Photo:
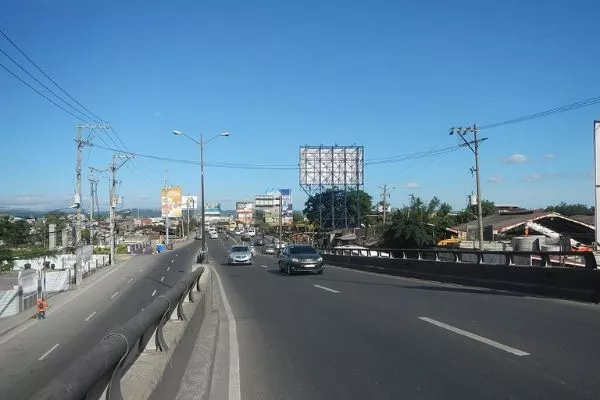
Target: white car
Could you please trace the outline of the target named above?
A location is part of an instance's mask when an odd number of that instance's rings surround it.
[[[213,239],[218,239],[219,237],[218,233],[215,231],[210,231],[210,238]]]

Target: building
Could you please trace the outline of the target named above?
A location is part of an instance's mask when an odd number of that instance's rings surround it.
[[[517,207],[510,210],[501,210],[497,213],[483,218],[484,234],[484,240],[489,241],[505,239],[509,239],[516,236],[540,234],[550,237],[568,237],[574,241],[584,244],[592,244],[595,239],[595,228],[593,224],[593,217],[581,216],[567,217],[557,213],[537,210],[524,210]],[[462,239],[473,240],[477,239],[478,225],[476,220],[463,224],[449,228]]]
[[[236,202],[236,210],[235,217],[236,221],[243,222],[241,223],[250,225],[255,223],[254,218],[254,203],[251,201],[242,201],[240,202]]]
[[[254,210],[254,218],[256,223],[263,222],[271,226],[277,226],[279,222],[280,198],[279,194],[275,193],[268,194],[255,195]]]

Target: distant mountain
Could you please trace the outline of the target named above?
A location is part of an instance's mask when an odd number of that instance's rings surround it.
[[[42,217],[53,210],[35,210],[29,209],[7,208],[0,207],[0,215],[8,215],[21,218],[35,218]],[[141,209],[133,208],[131,209],[117,210],[117,214],[126,214],[133,217],[137,217],[139,212],[139,217],[146,217],[151,218],[156,217],[160,217],[161,213],[160,209]],[[60,210],[61,213],[68,214],[75,213],[75,210],[72,209]],[[108,216],[108,210],[102,210],[98,213],[102,216]],[[88,210],[83,210],[87,214]]]

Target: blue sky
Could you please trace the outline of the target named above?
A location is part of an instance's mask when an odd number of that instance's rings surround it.
[[[198,161],[198,146],[169,132],[176,128],[196,137],[202,132],[208,137],[227,129],[232,136],[215,140],[206,147],[206,162],[281,165],[297,165],[299,145],[364,145],[366,160],[430,150],[459,144],[448,132],[451,126],[475,124],[484,125],[600,95],[597,17],[600,9],[598,2],[536,1],[270,1],[149,1],[5,0],[0,13],[0,28],[54,79],[88,109],[110,122],[130,151],[166,157]],[[593,203],[593,120],[600,117],[600,105],[480,132],[487,139],[480,149],[483,197],[498,203],[515,203],[527,207],[540,207],[562,201]],[[0,68],[0,130],[3,141],[0,206],[62,207],[74,192],[75,128],[78,121],[47,102]],[[412,192],[427,199],[435,195],[460,210],[474,187],[472,154],[466,149],[438,156],[366,167],[365,189],[376,197],[382,184],[392,185],[391,205],[401,206]],[[248,199],[271,188],[288,187],[293,190],[295,209],[301,209],[306,198],[298,185],[298,172],[293,169],[237,169],[208,167],[206,171],[206,198],[232,206],[232,201]],[[199,167],[138,157],[118,172],[126,207],[159,207],[159,191],[168,167],[169,183],[182,185],[186,193],[197,194],[199,185]],[[87,167],[105,168],[112,152],[95,148],[84,151],[84,194],[88,192]],[[30,67],[1,36],[0,48]],[[100,184],[101,203],[106,204],[108,183],[104,177]],[[26,78],[2,53],[0,62]]]

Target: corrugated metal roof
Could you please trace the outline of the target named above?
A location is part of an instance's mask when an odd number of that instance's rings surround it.
[[[498,233],[515,227],[525,223],[531,220],[535,220],[549,216],[556,216],[560,217],[560,215],[555,213],[543,211],[538,212],[511,214],[495,214],[483,218],[483,226],[487,226],[492,225],[495,232]],[[463,232],[468,229],[470,231],[476,230],[478,226],[477,220],[468,223],[455,226],[451,228]]]

